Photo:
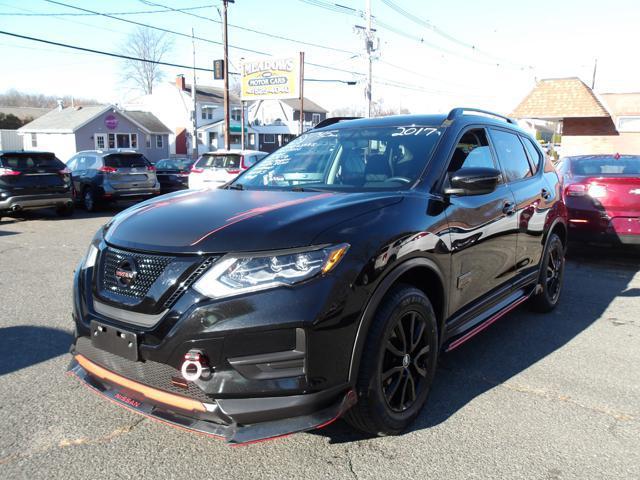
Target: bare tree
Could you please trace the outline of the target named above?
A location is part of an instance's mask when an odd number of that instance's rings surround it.
[[[138,27],[128,38],[122,49],[122,54],[154,62],[159,62],[171,51],[173,44],[171,40],[165,37],[165,34],[145,27]],[[134,60],[124,60],[123,74],[125,81],[132,82],[135,86],[146,94],[151,94],[153,90],[154,85],[164,77],[164,73],[158,64],[149,62]]]
[[[372,115],[373,117],[377,117],[400,114],[407,114],[411,112],[408,109],[399,105],[390,105],[380,98],[373,102]],[[365,109],[361,106],[350,105],[334,109],[331,113],[332,116],[365,116]]]

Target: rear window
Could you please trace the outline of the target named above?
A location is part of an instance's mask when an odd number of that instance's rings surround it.
[[[572,174],[582,176],[589,176],[594,175],[598,176],[631,175],[640,175],[640,156],[622,155],[624,156],[588,157],[579,157],[571,159],[572,167]]]
[[[132,168],[145,167],[151,165],[148,161],[143,155],[139,154],[112,154],[105,157],[104,162],[106,167],[121,168]]]
[[[196,164],[196,167],[201,168],[240,168],[240,155],[236,154],[220,154],[218,155],[204,155],[200,157]]]
[[[188,170],[193,162],[188,159],[167,159],[156,162],[156,169],[179,170]]]
[[[14,170],[19,171],[34,169],[56,169],[60,170],[65,168],[64,164],[52,154],[39,154],[5,154],[0,157],[0,166]]]

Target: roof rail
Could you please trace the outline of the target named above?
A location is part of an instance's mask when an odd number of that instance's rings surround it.
[[[451,110],[447,117],[447,120],[451,121],[467,112],[471,112],[480,113],[489,116],[495,117],[506,121],[511,124],[517,125],[516,121],[510,117],[493,112],[485,110],[474,108],[470,108],[458,107]]]
[[[361,117],[331,117],[324,120],[323,120],[317,124],[312,128],[312,130],[325,127],[342,121],[353,120],[363,118]]]

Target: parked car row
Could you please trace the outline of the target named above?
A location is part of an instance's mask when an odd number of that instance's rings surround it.
[[[52,152],[22,151],[0,151],[0,214],[9,214],[36,208],[55,208],[59,215],[72,215],[76,203],[80,204],[88,211],[94,211],[101,206],[121,200],[143,200],[159,195],[189,188],[216,188],[232,180],[239,174],[266,156],[266,152],[247,150],[229,150],[206,153],[196,161],[188,158],[172,158],[160,160],[154,165],[142,154],[132,150],[114,149],[81,151],[70,158],[65,165]]]

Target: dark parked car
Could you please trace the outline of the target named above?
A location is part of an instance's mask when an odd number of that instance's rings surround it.
[[[188,188],[188,179],[191,168],[195,160],[184,158],[176,158],[174,159],[163,159],[158,161],[155,165],[157,178],[160,184],[160,189],[161,193],[168,193]]]
[[[567,157],[562,160],[558,168],[564,179],[565,202],[568,207],[570,240],[622,244],[640,245],[640,155],[590,155]]]
[[[323,426],[342,416],[362,432],[397,435],[410,425],[424,405],[434,377],[438,354],[458,347],[524,301],[537,311],[548,312],[558,304],[562,287],[567,226],[559,176],[533,140],[509,119],[484,112],[456,109],[447,115],[401,116],[322,123],[254,165],[222,189],[184,190],[133,207],[117,215],[97,233],[75,275],[73,316],[76,329],[71,370],[96,391],[138,412],[234,442],[245,442]]]
[[[156,176],[155,167],[140,153],[128,150],[115,149],[113,150],[99,150],[78,152],[67,162],[67,166],[71,171],[77,200],[81,202],[87,211],[94,211],[102,202],[114,202],[118,200],[145,199],[160,194],[160,185]]]
[[[0,214],[14,213],[27,209],[54,207],[59,215],[66,216],[73,214],[73,202],[71,176],[65,165],[50,152],[15,151],[0,151]]]

